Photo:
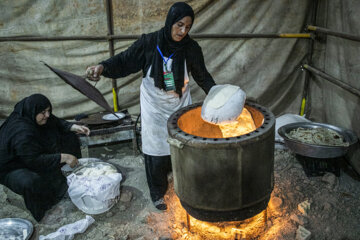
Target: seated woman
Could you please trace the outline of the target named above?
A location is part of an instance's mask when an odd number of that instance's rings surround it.
[[[52,114],[52,107],[50,101],[44,96],[40,94],[34,94],[25,98],[16,104],[13,112],[0,127],[0,184],[4,185],[16,193],[22,195],[26,206],[36,220],[40,221],[48,210],[61,199],[67,190],[66,178],[62,175],[61,168],[63,165],[68,164],[73,167],[78,163],[78,159],[81,155],[79,140],[74,132],[89,135],[90,131],[87,127],[74,124],[58,118]]]

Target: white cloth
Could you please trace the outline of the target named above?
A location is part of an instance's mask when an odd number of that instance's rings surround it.
[[[88,214],[99,214],[108,211],[113,205],[113,199],[120,195],[120,183],[122,179],[122,175],[119,173],[112,173],[108,175],[91,176],[87,176],[77,175],[73,173],[67,177],[68,188],[68,192],[71,199],[74,204],[82,211]]]
[[[168,136],[167,127],[167,120],[171,114],[179,109],[192,103],[190,94],[189,77],[187,73],[186,62],[184,63],[184,81],[183,94],[181,98],[179,98],[178,94],[173,91],[167,92],[154,86],[154,79],[150,77],[151,67],[149,69],[145,78],[142,79],[142,83],[140,87],[141,121],[142,150],[144,154],[155,156],[161,156],[170,155],[170,147],[167,141]],[[171,70],[172,58],[167,63],[167,68]]]
[[[230,123],[236,120],[242,112],[245,103],[246,97],[246,93],[239,87],[234,85],[228,84],[218,85],[212,87],[209,92],[204,101],[202,106],[201,115],[202,119],[208,122],[216,124],[223,124]]]

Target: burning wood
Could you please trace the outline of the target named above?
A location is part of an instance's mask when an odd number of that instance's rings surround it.
[[[155,228],[161,232],[165,231],[170,232],[172,239],[193,240],[217,240],[234,239],[236,240],[253,239],[261,235],[266,229],[267,209],[251,218],[242,221],[234,222],[221,222],[211,223],[198,220],[187,214],[187,213],[182,207],[179,200],[174,191],[171,187],[168,194],[165,197],[168,208],[166,214],[162,213],[154,214],[149,217],[149,224],[154,225]]]
[[[235,239],[236,240],[242,240],[246,239],[246,235],[244,231],[242,229],[232,228],[232,233],[234,233]]]

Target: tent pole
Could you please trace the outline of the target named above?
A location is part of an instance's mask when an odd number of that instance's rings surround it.
[[[340,87],[357,96],[358,97],[360,97],[360,90],[357,89],[353,87],[334,77],[318,69],[308,65],[309,64],[304,64],[303,67],[305,69],[323,78]]]
[[[350,34],[341,32],[334,31],[329,29],[316,26],[310,25],[306,28],[309,30],[317,32],[324,33],[330,35],[339,37],[355,41],[359,41],[360,43],[360,36]]]
[[[108,36],[112,36],[113,34],[113,15],[112,0],[106,0],[106,10],[107,20]],[[113,104],[114,112],[117,112],[118,110],[117,88],[117,86],[116,79],[112,79],[112,86],[113,100]],[[114,40],[111,38],[108,39],[109,45],[109,49],[110,57],[113,57],[114,55]]]
[[[300,110],[300,115],[302,116],[306,113],[308,113],[310,109],[309,98],[309,86],[310,74],[307,70],[305,73],[304,90],[303,88],[302,100]],[[312,64],[312,57],[314,44],[314,40],[313,39],[309,39],[308,45],[307,60],[308,64]],[[314,0],[316,1],[313,1],[312,10],[311,22],[313,25],[316,21],[316,19],[318,4],[318,0]]]

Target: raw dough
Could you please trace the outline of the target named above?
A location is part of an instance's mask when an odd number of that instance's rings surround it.
[[[92,176],[109,175],[117,172],[116,170],[109,166],[95,166],[97,167],[85,168],[80,172],[82,172],[82,176]]]

